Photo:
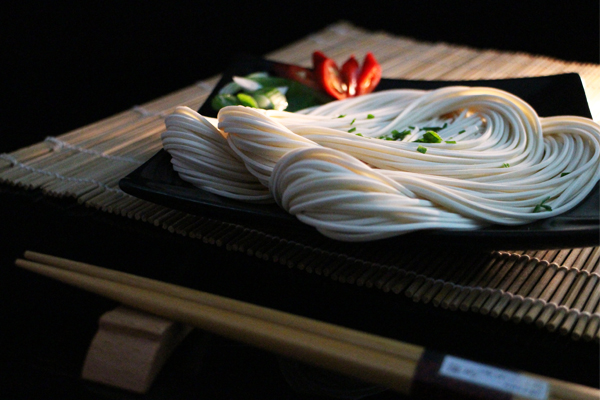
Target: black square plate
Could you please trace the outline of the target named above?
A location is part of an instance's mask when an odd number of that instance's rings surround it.
[[[120,181],[122,190],[132,195],[149,201],[193,214],[219,219],[287,237],[291,232],[303,235],[321,236],[316,230],[303,224],[275,205],[256,205],[224,198],[195,187],[179,178],[172,168],[169,154],[162,149],[142,166]],[[578,206],[565,214],[530,224],[515,227],[491,226],[477,230],[434,230],[415,232],[389,239],[384,241],[405,245],[410,245],[432,239],[439,245],[503,249],[527,249],[581,247],[598,245],[600,241],[600,213],[599,188],[597,184],[592,193]],[[575,115],[592,118],[580,76],[574,73],[549,76],[495,80],[459,81],[427,81],[383,79],[376,90],[399,88],[422,89],[426,90],[453,85],[495,87],[517,95],[532,105],[540,116]],[[233,64],[223,76],[211,95],[199,111],[202,115],[215,117],[217,113],[210,107],[210,101],[220,88],[230,81],[233,75],[246,75],[253,72],[264,71],[272,72],[273,62],[258,58],[245,57]]]

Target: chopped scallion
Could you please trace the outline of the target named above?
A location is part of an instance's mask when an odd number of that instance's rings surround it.
[[[570,174],[570,172],[565,172],[561,173],[560,177],[562,177]]]
[[[349,130],[347,131],[350,133],[354,132],[355,130],[356,132],[356,127],[354,127]]]
[[[350,124],[353,125],[351,124],[355,124],[353,123],[357,120],[356,119],[355,117],[351,122]]]
[[[417,147],[417,151],[423,154],[425,154],[427,152],[427,148],[424,147],[420,145]]]
[[[401,132],[398,131],[398,130],[394,130],[390,133],[392,133],[392,136],[393,140],[402,140],[412,132],[409,130],[405,130]]]
[[[425,133],[421,139],[416,140],[416,142],[423,143],[440,143],[442,142],[442,138],[434,131],[429,130]]]
[[[258,108],[258,104],[255,99],[251,96],[245,93],[239,93],[235,96],[237,97],[241,104],[241,105],[256,108]]]
[[[444,125],[440,127],[424,127],[420,129],[422,130],[429,131],[438,132],[438,131],[446,128],[448,124],[446,123],[444,123]]]
[[[372,114],[368,114],[367,117],[367,119],[372,119],[376,117]]]
[[[337,117],[338,118],[343,118],[347,115],[346,114],[342,114]]]
[[[211,104],[213,108],[213,109],[218,110],[224,107],[234,105],[239,105],[241,104],[237,97],[235,95],[229,94],[218,94],[212,99]]]
[[[461,134],[466,132],[464,129],[460,131],[459,130],[458,134]]]
[[[550,201],[550,197],[545,198],[540,204],[536,205],[533,211],[535,213],[545,211],[552,211],[552,209],[549,205],[545,204],[549,199]]]
[[[510,167],[509,163],[503,163],[501,167],[502,168],[506,168]]]

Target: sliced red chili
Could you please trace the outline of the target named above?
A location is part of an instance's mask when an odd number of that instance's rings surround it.
[[[296,81],[306,86],[316,90],[321,90],[321,85],[317,80],[313,71],[313,70],[299,66],[289,64],[279,63],[273,63],[272,69],[275,74],[280,77]]]
[[[325,92],[336,99],[342,99],[348,97],[347,86],[343,81],[339,70],[335,62],[331,59],[326,57],[323,59],[321,55],[317,55],[314,68],[315,75],[318,81]],[[313,53],[313,61],[315,57]],[[314,53],[320,53],[319,51]]]
[[[353,55],[343,64],[340,70],[335,62],[320,51],[315,51],[312,56],[313,64],[313,70],[302,67],[293,65],[278,63],[274,63],[274,72],[279,76],[297,81],[307,86],[315,89],[324,91],[335,99],[342,99],[372,92],[381,80],[381,67],[371,52],[366,54],[362,67],[360,67],[358,62]]]
[[[313,69],[317,69],[317,67],[318,67],[327,60],[329,60],[329,59],[325,54],[320,51],[316,51],[312,53]]]
[[[357,89],[359,70],[359,66],[358,62],[353,55],[342,65],[341,74],[342,80],[346,83],[347,87],[347,91],[348,97],[352,97],[356,95]]]
[[[361,70],[358,77],[357,95],[366,94],[372,92],[379,83],[381,79],[382,72],[381,67],[371,52],[368,52],[365,57]]]

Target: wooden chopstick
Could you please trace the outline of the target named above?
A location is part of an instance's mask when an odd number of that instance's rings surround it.
[[[437,369],[443,361],[456,362],[459,367],[475,368],[470,361],[436,355],[421,347],[392,340],[334,325],[182,287],[48,255],[27,251],[24,256],[29,260],[17,259],[15,265],[104,296],[132,307],[193,326],[302,361],[388,387],[403,393],[426,398],[436,390],[465,395],[465,377],[439,373],[435,375],[436,370],[431,370],[432,362]],[[508,378],[515,376],[537,387],[534,398],[569,399],[597,399],[600,393],[597,389],[528,374],[514,373],[477,363],[480,372],[488,367]],[[489,389],[470,380],[466,386],[495,395],[504,388]]]
[[[220,296],[134,275],[53,256],[30,251],[26,251],[24,257],[29,260],[48,265],[119,283],[168,295],[205,305],[257,318],[339,340],[363,346],[375,350],[394,355],[398,355],[417,362],[421,356],[423,349],[420,347],[344,328],[337,325],[322,322],[315,324],[315,320],[288,313],[283,312]]]
[[[109,298],[135,308],[196,327],[230,338],[329,369],[341,372],[375,383],[407,392],[418,361],[412,358],[407,359],[310,332],[319,328],[310,327],[306,330],[290,327],[222,308],[208,305],[155,291],[76,272],[25,260],[17,260],[16,264],[21,267]],[[116,271],[95,270],[100,274],[119,275]],[[321,326],[320,322],[314,321],[315,325]]]

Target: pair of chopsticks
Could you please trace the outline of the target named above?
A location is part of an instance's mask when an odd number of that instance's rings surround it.
[[[430,390],[439,390],[439,382],[443,381],[443,390],[456,391],[459,396],[464,387],[461,376],[441,379],[422,378],[425,370],[431,371],[431,358],[423,356],[430,353],[424,348],[327,323],[171,284],[49,255],[27,251],[22,259],[15,260],[17,266],[106,297],[132,307],[308,363],[390,388],[403,393],[427,397]],[[592,388],[538,376],[506,372],[504,379],[515,376],[543,387],[528,398],[569,399],[598,399],[600,391]],[[489,394],[497,393],[498,387],[481,386],[480,390],[491,390]],[[451,383],[456,379],[457,385]]]

